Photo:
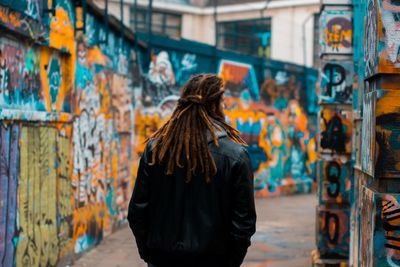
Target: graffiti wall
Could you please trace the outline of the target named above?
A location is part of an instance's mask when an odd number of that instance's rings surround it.
[[[320,28],[320,49],[321,63],[319,79],[319,99],[320,109],[318,115],[318,169],[317,176],[319,201],[316,214],[317,224],[316,234],[317,238],[316,249],[313,253],[313,266],[349,266],[352,241],[353,214],[352,204],[354,200],[353,194],[355,185],[353,173],[353,107],[354,91],[357,87],[355,75],[353,56],[354,49],[353,44],[353,18],[352,1],[345,0],[341,1],[321,0]]]
[[[254,68],[250,65],[222,59],[218,72],[223,79],[228,92],[226,96],[227,108],[227,120],[242,133],[245,140],[248,144],[255,175],[256,193],[259,196],[279,195],[283,193],[304,192],[310,192],[315,175],[316,167],[315,137],[312,128],[312,119],[308,116],[305,103],[300,97],[304,88],[297,74],[282,70],[270,70],[270,76],[266,76],[260,87],[256,78]]]
[[[8,3],[14,13],[19,15],[15,19],[26,16],[45,27],[43,39],[15,38],[12,33],[3,35],[0,39],[0,233],[0,266],[46,266],[69,265],[79,255],[98,243],[126,221],[127,205],[132,190],[133,166],[134,107],[132,81],[130,73],[131,55],[134,51],[132,40],[99,20],[94,13],[87,13],[85,26],[87,35],[75,31],[75,7],[72,1],[20,1],[15,5]],[[39,15],[35,13],[36,8],[42,12],[42,5],[55,8],[53,13]],[[10,23],[0,16],[1,23]],[[8,30],[16,30],[14,26]]]
[[[67,65],[66,56],[61,54],[59,51],[48,48],[40,48],[34,45],[30,45],[26,42],[22,43],[14,37],[8,36],[2,36],[0,40],[0,105],[6,110],[1,110],[5,117],[11,110],[29,110],[31,114],[35,111],[47,113],[49,117],[51,113],[57,113],[70,112],[71,108],[70,98],[71,86],[67,84],[68,78],[63,69]]]
[[[367,20],[365,26],[365,47],[368,53],[365,53],[366,69],[366,78],[378,73],[399,73],[400,61],[399,57],[400,49],[400,44],[399,29],[400,23],[398,18],[400,14],[400,9],[398,1],[384,0],[369,0],[366,9]]]
[[[239,129],[249,144],[257,184],[256,193],[261,196],[280,195],[286,193],[310,192],[317,171],[316,140],[315,136],[317,100],[315,94],[316,73],[312,70],[285,63],[271,61],[269,67],[259,60],[226,53],[214,58],[211,47],[207,46],[201,51],[186,44],[183,50],[179,41],[171,40],[168,47],[154,45],[149,50],[135,42],[133,33],[127,30],[121,33],[120,24],[111,19],[108,26],[102,18],[103,11],[89,3],[85,14],[78,2],[69,0],[23,1],[0,0],[0,24],[7,29],[0,38],[0,266],[67,266],[126,222],[127,206],[132,191],[139,158],[144,148],[144,142],[171,114],[177,103],[182,85],[194,74],[206,72],[218,73],[225,81],[227,89],[227,121]]]
[[[360,196],[355,200],[360,212],[356,212],[357,226],[361,233],[358,242],[354,242],[354,253],[360,260],[360,265],[354,266],[399,266],[400,262],[398,240],[398,197],[399,185],[398,181],[399,173],[399,146],[399,93],[398,88],[399,72],[399,52],[398,17],[400,10],[398,1],[382,0],[363,0],[357,8],[357,22],[362,16],[364,23],[358,25],[358,29],[361,34],[357,39],[357,48],[359,52],[355,58],[358,68],[359,98],[355,106],[361,115],[361,141],[356,144],[359,154],[356,158],[359,176],[359,187],[356,193]]]
[[[299,72],[292,72],[282,69],[269,69],[263,81],[259,82],[253,65],[237,61],[221,59],[217,72],[224,80],[226,91],[226,120],[240,131],[248,144],[253,168],[256,178],[256,195],[261,196],[270,196],[300,192],[310,192],[316,173],[317,160],[316,156],[315,119],[307,113],[307,90]],[[184,54],[176,51],[157,49],[151,53],[151,59],[142,76],[142,89],[138,89],[139,96],[135,113],[136,151],[140,153],[143,149],[143,141],[161,125],[172,112],[180,93],[179,88],[192,74],[204,72],[210,72],[210,59],[188,53]]]

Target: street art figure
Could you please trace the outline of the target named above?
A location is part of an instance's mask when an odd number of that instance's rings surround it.
[[[128,90],[128,79],[120,75],[113,75],[112,88],[112,106],[114,111],[113,113],[114,117],[114,121],[116,128],[119,133],[130,133],[132,130],[133,122],[132,124],[133,108],[131,102],[131,96]]]
[[[168,53],[164,51],[162,51],[156,56],[152,55],[152,62],[150,63],[148,76],[150,81],[155,84],[158,85],[175,85],[175,78],[174,73],[171,62],[170,61]]]
[[[250,65],[232,61],[222,60],[219,65],[218,72],[225,82],[225,88],[229,91],[231,96],[238,97],[242,91],[246,90],[250,93],[251,97],[254,101],[258,101],[260,96],[259,88],[255,74],[254,68]]]
[[[246,75],[252,72],[252,68],[244,64],[228,61],[222,61],[220,65],[220,75],[224,79],[227,90],[226,98],[227,108],[227,121],[242,132],[242,137],[248,142],[255,174],[255,190],[259,196],[279,195],[283,186],[294,184],[297,188],[292,191],[310,191],[313,179],[316,173],[316,167],[317,155],[310,150],[315,150],[315,141],[309,133],[309,124],[303,110],[300,106],[300,88],[295,76],[285,71],[279,71],[268,76],[273,78],[266,79],[261,87],[261,92],[253,92],[248,85],[252,84],[252,75]],[[289,183],[287,178],[291,178],[294,182]]]
[[[195,54],[184,54],[184,55],[181,61],[180,62],[176,53],[174,53],[172,58],[173,64],[174,62],[174,67],[177,71],[176,72],[176,80],[177,84],[181,86],[182,85],[190,78],[190,76],[194,74],[197,70],[198,65],[197,64],[197,59]]]

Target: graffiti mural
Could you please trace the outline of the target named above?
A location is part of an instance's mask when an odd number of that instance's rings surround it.
[[[309,123],[304,108],[300,103],[300,85],[296,80],[296,76],[284,71],[277,71],[274,76],[266,79],[259,90],[252,66],[229,61],[221,61],[219,73],[224,80],[227,93],[225,98],[227,105],[227,121],[239,130],[249,146],[250,155],[255,175],[255,189],[258,196],[278,195],[283,193],[304,192],[310,192],[313,179],[316,174],[316,164],[317,158],[315,150],[315,139],[308,129]],[[232,75],[236,73],[241,73],[241,75]]]
[[[158,54],[152,51],[148,68],[148,72],[141,77],[141,89],[139,89],[139,97],[136,105],[135,118],[135,131],[136,135],[135,142],[136,152],[141,153],[144,149],[144,141],[164,123],[172,113],[176,105],[180,95],[179,86],[183,84],[197,69],[197,59],[195,55],[186,54],[181,57],[178,53],[161,50]]]
[[[19,33],[26,37],[30,38],[34,40],[40,38],[41,38],[45,35],[45,31],[43,26],[40,22],[41,14],[41,1],[35,0],[30,0],[26,1],[19,1],[11,3],[16,7],[11,8],[4,6],[0,6],[0,24],[8,29]]]
[[[40,57],[37,49],[17,42],[16,41],[6,37],[1,37],[0,42],[0,105],[4,107],[16,108],[21,107],[26,107],[42,111],[45,110],[45,105],[41,90],[40,69]]]
[[[320,98],[321,102],[326,103],[352,103],[353,87],[353,62],[333,61],[323,61],[322,66],[320,90]]]
[[[78,115],[73,123],[72,138],[73,154],[72,183],[74,204],[73,217],[74,224],[73,235],[74,253],[80,253],[97,244],[116,227],[124,222],[127,214],[127,206],[133,183],[132,153],[133,149],[134,113],[132,82],[126,75],[128,71],[128,61],[124,59],[117,64],[106,53],[114,53],[119,41],[111,45],[92,46],[83,38],[79,38],[77,45],[76,75],[75,75],[77,106],[76,111]],[[91,26],[98,27],[96,23]]]
[[[348,257],[350,237],[349,234],[349,209],[334,209],[318,208],[317,213],[317,246],[319,251],[322,258],[344,259]]]
[[[58,247],[56,209],[56,187],[56,135],[57,131],[53,128],[37,127],[24,127],[21,129],[20,152],[20,164],[27,168],[21,168],[20,172],[18,193],[19,197],[19,214],[18,245],[16,251],[16,266],[55,266],[58,259]]]
[[[400,42],[399,31],[400,23],[399,19],[400,13],[400,5],[398,1],[386,0],[368,0],[367,18],[368,17],[367,21],[365,41],[366,46],[365,55],[367,62],[366,77],[379,73],[399,73],[400,61]]]
[[[65,58],[56,51],[44,48],[40,49],[35,46],[30,46],[26,44],[22,44],[11,38],[5,37],[0,38],[0,106],[6,109],[15,110],[24,109],[28,111],[32,111],[45,112],[49,114],[56,112],[69,112],[71,109],[71,103],[69,102],[71,90],[67,85],[67,75],[63,75],[62,70],[66,63]],[[28,120],[28,116],[23,116],[19,118]]]
[[[55,11],[54,15],[50,13],[48,18],[50,27],[49,36],[49,45],[54,48],[63,50],[70,53],[74,53],[74,30],[75,12],[72,4],[70,0],[57,0],[55,4]],[[53,3],[51,2],[56,0],[48,0],[47,2],[48,8],[52,8]]]
[[[170,116],[178,101],[181,87],[192,75],[202,72],[217,72],[210,56],[191,50],[175,50],[155,46],[152,52],[139,43],[136,52],[132,33],[121,34],[112,19],[107,27],[98,14],[92,11],[95,7],[88,8],[84,22],[83,9],[70,0],[25,0],[16,2],[0,0],[14,9],[0,7],[0,24],[12,33],[0,36],[0,266],[69,266],[81,254],[100,243],[105,237],[126,223],[128,204],[137,171],[139,157],[144,148],[144,141]],[[304,69],[286,63],[284,67],[271,61],[274,68],[266,77],[255,77],[262,72],[251,64],[231,61],[228,53],[227,59],[221,60],[219,73],[227,85],[227,120],[244,133],[243,137],[249,144],[259,195],[266,196],[300,192],[309,192],[316,173],[317,158],[315,152],[316,142],[312,119],[307,112],[307,102],[314,103],[311,95],[315,87],[305,88]],[[308,76],[306,81],[315,81],[315,73]],[[84,25],[86,31],[74,31]],[[46,12],[53,8],[55,12]]]
[[[197,58],[195,54],[191,54],[187,53],[180,57],[180,55],[174,52],[171,59],[173,65],[176,72],[175,79],[178,86],[182,86],[192,75],[198,72],[198,67]]]
[[[352,23],[352,12],[348,11],[338,11],[323,11],[320,18],[321,31],[320,40],[320,50],[322,54],[349,54],[353,52],[352,43],[353,34]]]
[[[260,97],[259,87],[257,81],[254,69],[251,65],[227,60],[222,60],[219,65],[218,72],[221,77],[225,82],[225,86],[232,97],[240,97],[246,94],[250,96],[256,101],[258,101]]]

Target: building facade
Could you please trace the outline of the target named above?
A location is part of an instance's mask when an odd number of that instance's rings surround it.
[[[319,63],[318,31],[319,0],[309,0],[305,1],[287,0],[253,1],[221,0],[216,1],[217,7],[213,1],[201,0],[180,1],[176,0],[155,0],[152,6],[151,24],[152,34],[164,35],[176,39],[187,39],[211,45],[217,45],[218,48],[243,54],[268,58],[309,66],[318,67]],[[149,1],[133,0],[124,0],[124,22],[137,32],[149,33]],[[110,12],[116,16],[120,16],[120,0],[112,0],[108,3]],[[98,0],[98,4],[104,7],[104,0]]]

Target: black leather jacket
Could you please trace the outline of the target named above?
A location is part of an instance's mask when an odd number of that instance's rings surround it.
[[[162,165],[149,165],[152,143],[148,144],[140,161],[138,173],[134,191],[129,206],[128,218],[130,227],[134,233],[140,255],[142,259],[157,266],[190,267],[202,267],[223,266],[235,267],[240,266],[246,254],[251,238],[255,231],[256,215],[253,190],[253,175],[249,158],[247,151],[244,147],[233,142],[227,137],[225,132],[218,132],[220,147],[216,147],[213,142],[209,140],[209,146],[216,162],[218,171],[208,184],[201,175],[194,176],[190,183],[185,183],[185,169],[178,169],[173,175],[167,176]]]

